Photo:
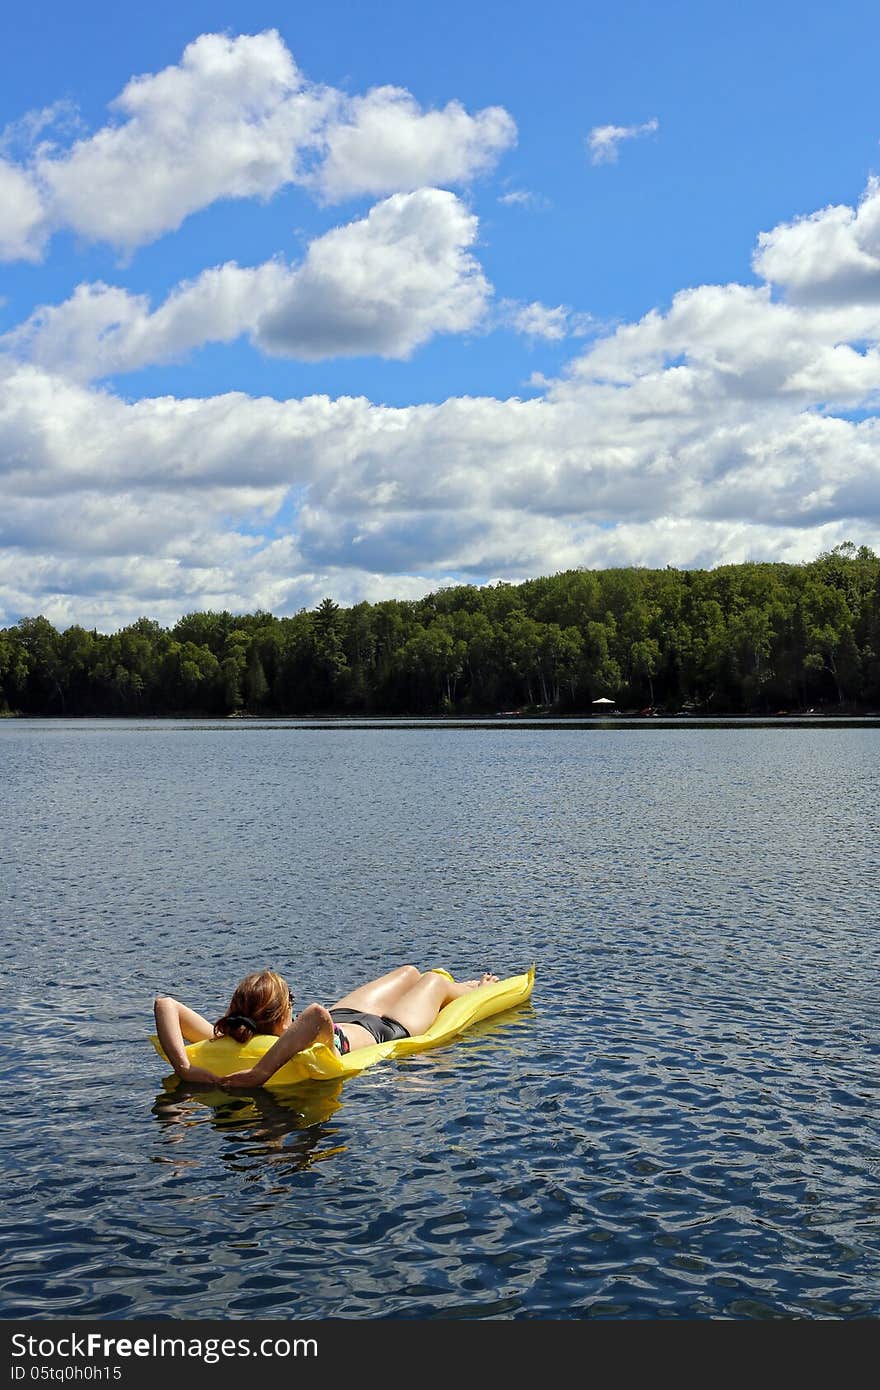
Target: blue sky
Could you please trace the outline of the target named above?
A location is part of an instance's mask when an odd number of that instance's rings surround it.
[[[101,0],[69,6],[35,0],[3,43],[0,71],[0,626],[35,613],[110,630],[145,613],[164,622],[201,607],[290,612],[330,594],[341,602],[418,595],[445,583],[517,579],[579,565],[712,565],[749,559],[805,560],[846,538],[878,548],[880,483],[880,111],[875,84],[880,20],[876,6],[844,0],[832,13],[793,4],[499,4],[326,3],[319,7],[188,3],[116,8]]]

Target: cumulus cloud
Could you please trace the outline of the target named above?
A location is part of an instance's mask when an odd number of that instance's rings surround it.
[[[357,194],[379,194],[395,189],[411,189],[430,183],[465,183],[494,166],[499,155],[516,141],[516,126],[509,114],[501,107],[490,107],[472,116],[455,100],[439,111],[422,112],[410,94],[401,88],[385,86],[348,101],[337,119],[327,127],[324,155],[310,182],[330,202]]]
[[[477,221],[451,192],[424,188],[412,194],[398,194],[375,206],[364,220],[332,231],[312,244],[301,268],[292,276],[286,290],[258,320],[254,340],[270,352],[313,359],[340,354],[376,353],[390,357],[405,357],[436,332],[461,332],[474,326],[483,314],[490,288],[469,248],[476,238]]]
[[[507,322],[515,331],[528,337],[554,341],[560,341],[568,335],[569,329],[570,310],[563,304],[551,308],[537,301],[525,304],[510,300],[502,301],[500,308],[503,321]]]
[[[845,305],[880,301],[880,178],[871,178],[858,208],[833,206],[760,234],[753,264],[756,273],[780,287],[790,301],[811,304]]]
[[[424,591],[449,577],[522,576],[581,564],[709,564],[760,556],[804,560],[854,533],[875,547],[880,539],[880,432],[876,418],[857,422],[787,407],[775,396],[760,404],[725,395],[722,380],[683,366],[635,372],[627,385],[574,376],[538,400],[451,399],[441,405],[381,409],[362,399],[252,400],[238,394],[204,401],[157,400],[128,404],[23,367],[6,385],[0,432],[4,498],[3,541],[16,560],[0,608],[44,612],[48,600],[70,602],[70,612],[93,612],[98,599],[130,617],[177,600],[179,611],[196,606],[291,608],[314,578],[318,593],[374,596],[376,576],[385,576],[386,592]],[[70,596],[73,574],[90,592]]]
[[[286,185],[298,183],[330,202],[365,193],[407,192],[426,184],[463,183],[486,171],[515,139],[515,125],[507,113],[497,106],[471,115],[455,100],[438,111],[423,111],[407,91],[384,86],[355,97],[306,80],[276,30],[248,36],[202,35],[186,47],[179,64],[131,80],[113,104],[115,120],[67,148],[48,141],[39,144],[28,163],[5,163],[0,234],[0,252],[6,259],[38,257],[49,228],[70,227],[85,239],[107,242],[127,253],[177,227],[191,214],[222,198],[269,198]]]
[[[99,282],[77,286],[71,298],[56,306],[40,306],[22,325],[0,338],[0,350],[76,379],[91,380],[178,358],[206,342],[231,342],[253,327],[259,308],[281,293],[291,273],[279,263],[271,262],[255,269],[241,268],[233,263],[207,270],[196,279],[177,288],[158,309],[152,312],[148,297]]]
[[[219,34],[205,34],[186,47],[179,65],[131,80],[112,105],[121,118],[64,152],[42,151],[35,164],[54,221],[88,237],[128,250],[180,225],[186,216],[222,197],[267,197],[302,174],[302,155],[318,141],[320,127],[335,110],[336,94],[306,82],[278,34],[274,31],[231,39]]]
[[[618,126],[611,124],[593,127],[586,139],[586,145],[593,165],[616,162],[619,156],[619,146],[621,142],[656,132],[659,128],[659,121],[655,117],[641,124],[629,126]]]
[[[677,294],[667,314],[652,311],[636,324],[624,325],[572,365],[568,386],[559,387],[562,393],[588,382],[643,389],[661,382],[677,401],[682,392],[710,394],[717,402],[771,403],[799,410],[814,406],[852,408],[871,397],[880,385],[880,311],[877,306],[854,306],[845,312],[833,310],[809,310],[772,301],[769,287],[703,286]]]
[[[600,328],[600,323],[589,314],[574,312],[570,307],[563,304],[551,307],[537,301],[526,303],[511,299],[503,299],[498,305],[494,317],[497,324],[533,340],[553,341],[558,342],[570,337],[580,337],[596,334]],[[546,384],[542,376],[540,382],[536,379],[535,384]]]
[[[781,256],[785,229],[777,229],[776,262],[759,262],[780,279],[757,285],[704,285],[681,292],[669,304],[598,338],[536,399],[453,398],[438,404],[388,408],[357,398],[276,401],[233,394],[202,400],[125,400],[49,371],[45,365],[0,360],[0,487],[3,492],[0,621],[39,611],[110,626],[146,611],[166,620],[194,607],[267,608],[281,613],[330,592],[340,600],[422,592],[452,578],[520,577],[583,564],[710,565],[754,558],[803,561],[847,538],[880,548],[880,302],[870,293],[811,297],[803,291],[824,276],[828,263]],[[404,197],[380,208],[404,207],[403,227],[421,227],[426,209]],[[791,266],[798,265],[798,297],[790,298]],[[455,201],[445,205],[455,218],[468,216]]]
[[[78,286],[72,297],[58,306],[42,306],[22,325],[0,339],[0,350],[85,381],[176,358],[207,342],[229,342],[246,333],[265,352],[308,360],[368,353],[402,359],[435,334],[461,332],[474,326],[482,316],[491,289],[469,249],[476,237],[477,220],[451,192],[425,188],[411,194],[397,194],[374,207],[365,218],[333,230],[312,243],[299,267],[273,261],[251,269],[231,263],[208,270],[178,288],[153,312],[146,297],[100,283]]]
[[[0,158],[0,260],[15,260],[36,261],[41,258],[48,232],[41,196],[38,188],[28,173],[9,161]]]

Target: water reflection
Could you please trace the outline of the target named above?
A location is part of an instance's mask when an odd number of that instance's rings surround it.
[[[262,1173],[266,1159],[277,1165],[276,1172],[296,1173],[344,1153],[346,1145],[338,1142],[336,1128],[327,1123],[341,1105],[342,1079],[281,1088],[245,1090],[232,1095],[218,1088],[188,1086],[174,1078],[165,1078],[151,1110],[160,1123],[163,1152],[154,1161],[171,1164],[181,1170],[199,1161],[184,1154],[170,1154],[165,1146],[185,1143],[194,1127],[207,1123],[227,1142],[219,1155],[230,1168],[246,1172],[256,1164]]]

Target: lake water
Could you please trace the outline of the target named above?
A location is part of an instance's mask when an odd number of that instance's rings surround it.
[[[1,1316],[8,1318],[852,1318],[880,1313],[880,1001],[876,823],[879,728],[751,726],[413,727],[0,720],[0,883],[4,940],[0,1002],[5,1048],[3,1177],[14,1193],[2,1217]],[[407,961],[468,975],[538,969],[532,1003],[478,1026],[452,1046],[382,1065],[344,1083],[229,1097],[178,1087],[149,1043],[153,995],[168,991],[215,1018],[240,975],[269,964],[292,980],[300,1007]]]

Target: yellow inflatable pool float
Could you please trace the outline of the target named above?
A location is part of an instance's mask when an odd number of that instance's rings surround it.
[[[295,1055],[264,1084],[268,1087],[289,1086],[308,1080],[335,1080],[359,1073],[382,1059],[406,1057],[447,1043],[477,1022],[515,1007],[529,998],[534,984],[535,970],[534,964],[527,972],[478,987],[444,1006],[430,1029],[424,1034],[356,1049],[341,1058],[332,1047],[318,1043]],[[221,1077],[253,1066],[278,1040],[273,1035],[254,1035],[245,1045],[225,1037],[190,1044],[185,1049],[191,1061]],[[158,1053],[168,1061],[156,1035],[151,1039]]]

